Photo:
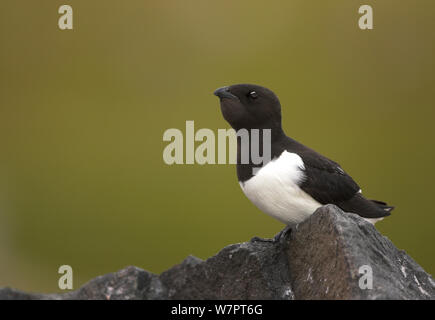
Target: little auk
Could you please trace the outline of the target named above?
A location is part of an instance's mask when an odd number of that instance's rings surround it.
[[[283,131],[281,121],[281,107],[278,97],[270,90],[259,85],[245,84],[237,84],[217,89],[214,93],[220,100],[221,111],[225,120],[236,130],[245,129],[249,132],[253,129],[263,130],[269,129],[270,135],[271,161],[258,165],[250,161],[246,163],[240,163],[242,147],[238,138],[237,163],[237,174],[240,186],[248,199],[262,211],[291,227],[303,221],[313,214],[316,209],[326,204],[334,204],[346,212],[355,213],[373,224],[389,215],[394,208],[381,201],[371,200],[364,197],[358,184],[343,170],[339,164],[327,158],[289,137]]]

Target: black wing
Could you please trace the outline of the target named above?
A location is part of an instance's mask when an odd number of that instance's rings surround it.
[[[299,187],[321,204],[338,204],[350,199],[360,191],[360,186],[341,168],[339,164],[325,157],[313,150],[296,141],[288,137],[286,137],[277,144],[272,152],[274,156],[278,156],[284,150],[297,154],[303,159],[305,177]]]
[[[321,204],[335,204],[343,210],[348,212],[352,212],[367,218],[375,218],[387,216],[394,207],[386,205],[384,202],[368,200],[360,193],[360,188],[356,182],[341,168],[339,164],[323,156],[311,149],[288,137],[278,146],[290,152],[294,152],[300,156],[304,163],[304,169],[305,177],[299,187]],[[279,149],[273,151],[279,154]]]
[[[313,150],[308,149],[299,153],[304,163],[305,169],[305,178],[300,186],[300,188],[310,195],[321,204],[338,204],[348,200],[355,196],[361,189],[358,185],[337,163],[322,156]]]
[[[356,182],[335,162],[324,157],[311,149],[305,148],[301,148],[299,154],[303,160],[305,168],[305,178],[300,187],[303,190],[310,195],[321,204],[335,204],[343,210],[347,212],[352,212],[366,218],[378,218],[388,216],[394,207],[386,205],[386,203],[379,201],[367,200],[360,192],[360,188]]]

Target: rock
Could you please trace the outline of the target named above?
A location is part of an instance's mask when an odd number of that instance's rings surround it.
[[[291,233],[290,237],[286,239],[287,247],[287,253],[292,281],[292,288],[297,299],[435,299],[435,283],[430,275],[425,272],[416,262],[403,251],[398,250],[389,240],[378,232],[374,226],[355,214],[345,213],[335,206],[327,205],[318,210],[312,217],[297,227],[297,231]],[[359,285],[359,280],[362,275],[358,270],[363,266],[371,266],[373,277],[373,288],[362,290]]]
[[[154,299],[160,299],[165,297],[164,290],[157,276],[142,269],[130,266],[115,273],[110,273],[93,279],[84,285],[79,290],[57,294],[43,294],[25,293],[14,289],[6,288],[0,289],[0,300],[86,300],[90,299],[95,300],[131,300]]]
[[[249,242],[240,244],[231,245],[225,248],[216,255],[205,261],[190,257],[185,260],[180,264],[161,274],[160,278],[163,284],[168,290],[168,299],[293,299],[290,283],[288,260],[280,246],[275,245],[271,242]]]
[[[398,250],[387,238],[382,236],[371,224],[354,214],[344,212],[333,205],[326,205],[316,211],[313,215],[290,232],[284,233],[280,240],[275,242],[269,239],[253,241],[227,246],[216,255],[204,261],[192,256],[187,257],[182,263],[171,268],[160,275],[156,275],[135,267],[128,267],[122,270],[95,278],[75,291],[57,294],[40,294],[26,293],[8,288],[0,288],[0,299],[14,300],[19,299],[195,299],[277,299],[281,300],[302,299],[435,299],[435,281],[418,264],[403,251]],[[372,269],[372,289],[360,289],[361,276],[367,277],[359,272],[361,267]]]

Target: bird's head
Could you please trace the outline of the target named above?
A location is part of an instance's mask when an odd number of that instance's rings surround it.
[[[243,129],[263,129],[267,128],[274,129],[281,129],[281,108],[279,100],[275,94],[270,90],[259,85],[245,84],[237,84],[217,89],[214,93],[220,100],[221,109],[224,119],[236,130]]]

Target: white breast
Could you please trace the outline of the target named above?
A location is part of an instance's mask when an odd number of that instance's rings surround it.
[[[300,156],[294,153],[284,151],[278,158],[271,161],[264,166],[250,179],[240,184],[242,189],[245,194],[259,209],[282,222],[290,225],[298,223],[309,217],[321,204],[315,200],[309,195],[299,188],[298,184],[304,179],[304,164]]]

